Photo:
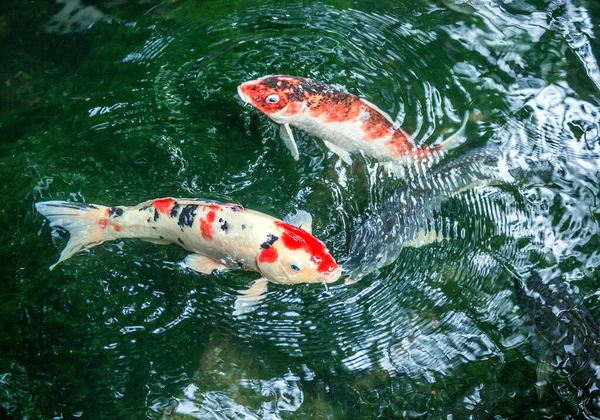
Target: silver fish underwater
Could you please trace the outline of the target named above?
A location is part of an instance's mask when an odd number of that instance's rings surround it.
[[[546,348],[541,353],[537,369],[538,377],[538,396],[542,398],[546,385],[549,381],[551,371],[556,370],[566,375],[571,383],[577,388],[577,394],[584,403],[579,407],[584,410],[583,414],[587,417],[593,416],[597,419],[600,414],[600,328],[593,316],[577,296],[567,290],[559,278],[544,278],[536,272],[532,271],[523,275],[514,275],[517,302],[520,307],[524,320],[535,328],[533,335],[543,340]]]
[[[444,232],[436,221],[436,217],[445,201],[466,191],[490,184],[512,183],[514,180],[496,148],[484,148],[475,150],[432,169],[432,170],[413,179],[356,222],[353,226],[349,249],[349,255],[342,265],[345,271],[349,273],[353,280],[357,280],[378,269],[393,263],[405,247],[418,247],[447,239],[448,232]]]

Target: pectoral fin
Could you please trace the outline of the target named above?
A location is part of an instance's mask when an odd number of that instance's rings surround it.
[[[201,273],[208,274],[212,274],[213,271],[218,270],[227,270],[230,268],[219,262],[206,256],[198,254],[191,254],[186,257],[184,261],[184,265],[193,270]]]
[[[299,160],[299,154],[297,146],[291,129],[289,124],[281,124],[280,127],[280,136],[282,140],[287,147],[290,151],[294,160]]]
[[[351,165],[353,160],[349,152],[329,142],[324,140],[324,144],[335,154],[339,156],[346,164]]]
[[[290,214],[283,218],[285,222],[298,227],[304,230],[309,233],[312,233],[312,216],[307,212],[303,210],[297,210],[295,214]]]
[[[160,245],[164,245],[171,244],[174,242],[162,239],[143,239],[146,241],[155,244]]]
[[[268,284],[268,280],[264,278],[260,278],[256,280],[248,290],[239,291],[240,295],[235,301],[233,315],[238,316],[251,312],[256,304],[265,298]]]

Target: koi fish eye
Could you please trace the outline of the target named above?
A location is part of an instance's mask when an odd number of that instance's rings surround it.
[[[291,268],[296,271],[300,271],[302,268],[301,264],[295,261],[292,261],[290,265]]]
[[[278,103],[280,99],[278,95],[276,94],[272,94],[266,97],[268,98],[265,99],[267,103],[269,103],[273,104]]]

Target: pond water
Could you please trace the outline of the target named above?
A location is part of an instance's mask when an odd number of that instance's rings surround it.
[[[9,3],[0,9],[0,139],[0,172],[3,197],[0,213],[0,297],[0,417],[19,418],[368,418],[381,417],[484,418],[600,417],[598,364],[599,270],[600,70],[598,66],[600,5],[592,1],[561,0],[271,1],[35,0]],[[300,208],[313,214],[313,232],[345,267],[360,273],[353,284],[270,286],[267,297],[244,317],[231,314],[237,292],[259,276],[240,271],[206,276],[181,267],[184,249],[133,240],[109,242],[74,257],[50,271],[69,235],[53,228],[33,207],[40,200],[65,200],[112,205],[130,205],[165,196],[203,198],[236,203],[280,218]],[[350,167],[307,132],[295,131],[301,158],[295,162],[269,119],[236,97],[238,84],[269,74],[293,74],[339,85],[379,106],[420,143],[433,143],[458,128],[465,110],[471,112],[463,143],[426,174],[404,179],[390,178],[375,161],[358,157]],[[421,228],[436,229],[440,239],[419,247],[404,246]],[[373,262],[378,254],[386,255],[385,263]]]

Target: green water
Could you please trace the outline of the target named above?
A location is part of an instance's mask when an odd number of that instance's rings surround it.
[[[512,273],[533,269],[567,289],[574,302],[599,317],[600,262],[598,228],[600,149],[600,72],[598,68],[600,8],[594,1],[445,0],[391,1],[75,1],[34,1],[4,3],[0,9],[0,175],[3,200],[0,209],[0,299],[0,418],[158,418],[372,418],[376,417],[487,418],[593,417],[589,402],[595,391],[563,364],[551,370],[543,387],[537,372],[540,361],[580,358],[591,368],[600,360],[593,345],[573,352],[550,339],[539,323],[567,321],[548,310],[542,320],[518,300]],[[464,111],[471,111],[464,145],[446,157],[446,163],[483,146],[503,159],[514,180],[481,187],[446,201],[433,215],[426,211],[427,189],[419,198],[425,207],[410,216],[445,225],[448,240],[417,248],[403,248],[394,263],[370,272],[355,285],[270,285],[266,299],[245,319],[232,316],[234,298],[258,275],[242,271],[206,276],[180,267],[184,249],[131,240],[107,243],[49,270],[69,238],[65,232],[51,229],[33,207],[38,200],[68,200],[111,205],[132,205],[157,197],[199,197],[237,203],[280,218],[300,207],[313,215],[313,232],[342,264],[361,241],[358,232],[407,182],[388,178],[376,163],[359,158],[349,167],[315,138],[296,131],[301,157],[297,163],[279,139],[277,126],[236,97],[236,86],[244,81],[282,72],[342,85],[381,107],[420,142],[432,143],[458,127]],[[364,241],[389,246],[400,239],[386,234]]]

